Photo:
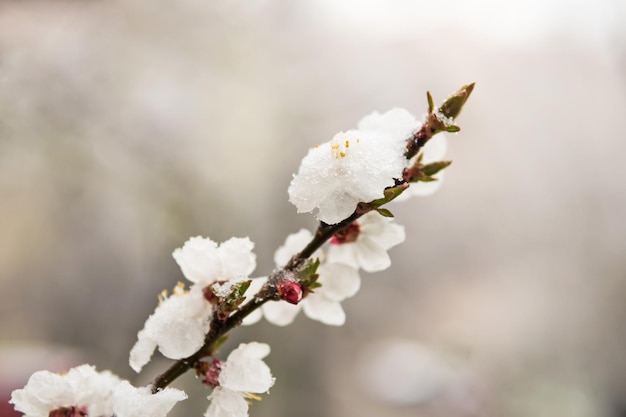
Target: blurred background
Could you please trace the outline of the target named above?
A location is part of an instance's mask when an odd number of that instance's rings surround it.
[[[301,316],[287,329],[264,323],[234,332],[224,352],[242,341],[258,340],[273,346],[267,361],[278,380],[270,395],[252,407],[251,416],[415,416],[607,417],[626,416],[626,165],[622,161],[626,146],[626,3],[620,0],[534,0],[499,2],[495,0],[387,1],[156,0],[6,1],[0,3],[0,386],[3,416],[9,394],[39,368],[59,371],[87,362],[144,385],[171,363],[158,356],[138,377],[128,368],[128,352],[161,291],[184,279],[170,253],[190,236],[203,235],[220,242],[232,236],[249,236],[256,244],[259,277],[273,270],[272,254],[290,232],[316,227],[311,215],[298,215],[287,199],[286,186],[309,148],[355,126],[363,115],[400,106],[419,116],[426,111],[425,91],[430,90],[438,103],[463,84],[476,81],[476,88],[459,120],[463,132],[450,138],[449,158],[453,160],[442,189],[432,197],[397,204],[392,211],[407,230],[407,242],[391,250],[393,268],[378,274],[363,273],[361,293],[343,303],[349,320],[342,328],[327,327]],[[201,415],[207,407],[206,390],[189,374],[176,383],[193,397],[177,406],[170,416]]]

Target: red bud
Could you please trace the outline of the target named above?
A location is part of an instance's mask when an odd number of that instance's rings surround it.
[[[302,300],[303,294],[303,290],[301,285],[296,282],[285,280],[279,281],[276,285],[277,293],[280,298],[292,304],[296,305]]]

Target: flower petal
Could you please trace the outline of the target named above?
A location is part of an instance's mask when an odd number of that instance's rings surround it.
[[[312,293],[303,301],[303,309],[306,315],[310,318],[321,322],[328,325],[339,326],[343,325],[345,322],[345,313],[339,302],[330,300],[316,293]]]
[[[221,271],[217,250],[217,243],[208,238],[204,238],[200,236],[195,236],[186,241],[182,248],[178,248],[173,252],[173,256],[187,279],[195,283],[203,282],[208,284],[213,281]]]
[[[448,147],[448,143],[446,135],[441,133],[432,137],[426,144],[422,149],[423,156],[422,163],[426,164],[437,161],[441,160],[445,156]]]
[[[266,357],[270,352],[270,347],[268,344],[256,342],[251,342],[249,343],[242,343],[234,350],[230,353],[227,359],[229,361],[238,361],[244,359],[256,359],[260,360]]]
[[[367,272],[374,272],[381,271],[387,268],[391,265],[391,260],[386,250],[380,246],[374,237],[364,237],[360,239],[356,248],[356,255],[360,266]]]
[[[260,393],[268,391],[274,383],[274,379],[268,366],[261,359],[240,358],[236,360],[229,357],[228,361],[224,362],[218,380],[221,386],[234,391]]]
[[[317,281],[323,286],[315,291],[321,293],[326,298],[333,301],[341,301],[356,294],[360,288],[361,282],[357,269],[347,265],[336,263],[325,263],[320,266],[318,270],[320,277]]]
[[[256,267],[256,256],[252,251],[254,247],[254,243],[248,238],[234,238],[234,237],[220,244],[219,248],[217,249],[221,263],[220,276],[214,279],[233,279],[245,277],[247,278],[249,274],[253,272]]]
[[[285,242],[281,247],[277,249],[274,255],[274,261],[277,266],[283,266],[290,260],[292,256],[299,252],[312,240],[313,236],[309,230],[305,229],[302,229],[296,233],[291,234],[286,238]]]
[[[177,402],[184,400],[188,397],[184,392],[173,388],[166,388],[152,395],[150,388],[145,387],[139,388],[134,387],[129,383],[123,380],[113,391],[113,408],[115,417],[165,417]]]
[[[350,266],[354,268],[359,268],[359,265],[354,247],[356,243],[345,243],[343,244],[331,244],[328,250],[327,261],[330,263],[339,263],[344,264]]]
[[[157,345],[156,341],[147,336],[147,332],[143,329],[138,332],[138,339],[130,352],[129,363],[131,367],[135,372],[139,373],[143,367],[149,362]]]
[[[281,301],[276,301],[274,302],[270,301],[262,306],[263,314],[267,321],[278,326],[285,326],[291,324],[301,309],[302,303],[296,305]]]
[[[212,402],[204,415],[206,417],[248,417],[248,404],[240,393],[229,390],[222,387],[216,387],[208,398]]]

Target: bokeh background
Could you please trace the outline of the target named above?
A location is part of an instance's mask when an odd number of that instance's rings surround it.
[[[621,0],[488,0],[394,1],[148,0],[86,1],[5,1],[0,3],[0,388],[5,415],[8,395],[38,369],[63,370],[86,361],[144,385],[170,363],[159,356],[137,377],[127,365],[128,352],[156,300],[157,293],[183,279],[170,253],[190,236],[203,235],[220,242],[232,236],[249,236],[256,244],[259,276],[273,269],[272,255],[288,233],[316,226],[310,215],[298,215],[287,200],[286,187],[308,148],[352,127],[368,112],[401,106],[420,116],[426,110],[425,91],[430,90],[438,103],[463,84],[476,81],[476,88],[459,121],[463,131],[451,138],[449,157],[454,161],[438,194],[394,206],[397,221],[407,227],[407,242],[391,251],[393,267],[379,274],[363,274],[362,292],[344,303],[349,321],[341,328],[327,327],[300,316],[288,329],[264,323],[234,332],[225,351],[242,341],[270,342],[273,351],[267,360],[278,380],[270,395],[251,409],[252,416],[414,416],[609,417],[626,415],[626,166],[626,4]],[[176,383],[195,397],[176,407],[171,416],[202,415],[208,392],[189,374]]]

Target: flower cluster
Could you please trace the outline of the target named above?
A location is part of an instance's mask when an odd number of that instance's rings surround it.
[[[170,296],[165,290],[159,297],[159,303],[138,334],[129,359],[130,366],[138,372],[149,362],[155,350],[177,362],[157,378],[150,387],[136,388],[107,371],[99,373],[89,365],[78,366],[62,376],[42,370],[33,374],[25,388],[14,391],[11,402],[28,417],[118,417],[165,416],[176,403],[186,398],[185,392],[165,387],[185,371],[194,368],[204,384],[212,389],[205,417],[248,417],[248,401],[269,390],[276,381],[263,359],[271,352],[269,345],[256,342],[242,343],[223,360],[217,358],[218,350],[232,329],[242,324],[254,324],[263,318],[281,327],[292,323],[300,311],[313,320],[335,326],[344,324],[346,315],[341,302],[356,295],[361,286],[360,272],[379,272],[391,266],[388,251],[405,240],[405,228],[394,222],[393,215],[384,205],[415,195],[429,195],[439,187],[443,170],[451,162],[441,161],[447,146],[445,137],[436,133],[459,131],[453,123],[474,86],[464,87],[435,111],[429,94],[429,110],[422,123],[404,109],[393,109],[383,113],[374,112],[360,121],[357,128],[336,134],[330,141],[316,146],[305,156],[288,189],[289,199],[300,212],[314,212],[320,223],[315,233],[303,229],[289,236],[273,257],[277,268],[267,277],[250,278],[257,265],[253,242],[248,238],[232,238],[220,244],[200,236],[190,238],[172,254],[189,284],[178,283]]]
[[[100,416],[135,417],[141,416],[164,417],[177,402],[188,398],[184,392],[171,388],[166,388],[154,394],[146,387],[137,388],[108,371],[98,372],[91,365],[82,365],[71,369],[65,374],[61,375],[45,371],[38,371],[31,376],[25,387],[14,391],[10,402],[27,417],[42,417],[57,416],[62,417]]]
[[[252,251],[254,244],[247,238],[232,238],[219,245],[210,239],[197,236],[189,239],[184,245],[173,252],[173,256],[180,267],[184,276],[194,284],[187,292],[181,283],[174,290],[173,295],[169,297],[163,296],[160,303],[153,314],[149,317],[143,329],[139,333],[137,342],[130,352],[130,365],[138,373],[150,359],[155,348],[168,358],[177,359],[186,357],[197,351],[204,343],[205,336],[209,329],[213,306],[206,295],[206,289],[217,282],[246,279],[256,266],[256,258]]]

